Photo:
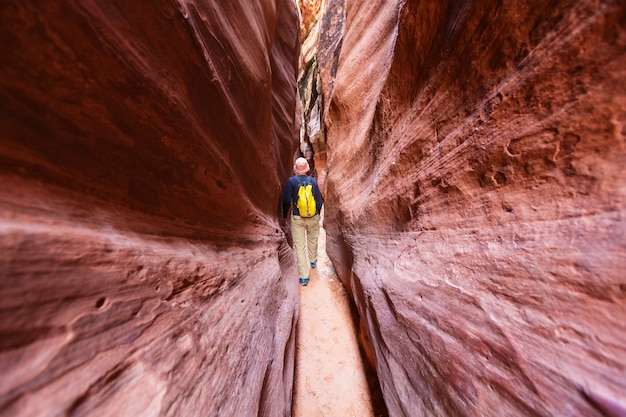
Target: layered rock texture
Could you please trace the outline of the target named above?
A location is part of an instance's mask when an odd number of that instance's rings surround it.
[[[280,191],[300,139],[300,152],[315,150],[316,168],[325,193],[329,253],[360,314],[361,337],[377,374],[391,416],[622,416],[626,408],[626,4],[617,0],[496,2],[456,1],[319,2],[310,0],[295,2],[287,0],[241,1],[26,1],[5,1],[0,8],[0,264],[0,416],[130,416],[155,415],[277,416],[290,415],[297,299],[294,258],[276,221]],[[302,36],[304,52],[298,64],[298,38]],[[296,75],[303,105],[296,104]]]
[[[194,416],[290,416],[295,332],[298,301],[294,258],[277,223],[280,189],[297,148],[296,91],[298,48],[298,16],[295,2],[284,0],[206,2],[186,0],[145,2],[123,0],[5,1],[0,8],[0,125],[0,415],[5,416]]]
[[[321,120],[325,130],[317,146],[326,159],[325,198],[328,251],[346,287],[352,292],[361,317],[362,335],[377,370],[387,406],[392,416],[626,416],[626,17],[624,1],[421,1],[355,2],[330,0],[323,19],[315,61],[322,84]]]

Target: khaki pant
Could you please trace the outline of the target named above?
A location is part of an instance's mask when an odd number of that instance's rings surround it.
[[[318,242],[320,226],[319,223],[319,215],[309,218],[303,218],[299,216],[292,216],[291,223],[291,232],[294,246],[296,253],[299,278],[309,278],[309,262],[317,261]],[[307,247],[308,249],[308,260],[307,257]]]

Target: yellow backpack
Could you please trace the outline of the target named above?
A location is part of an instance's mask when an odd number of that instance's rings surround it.
[[[315,216],[316,212],[316,203],[312,191],[312,185],[311,181],[307,178],[299,184],[297,206],[300,216],[307,218]]]

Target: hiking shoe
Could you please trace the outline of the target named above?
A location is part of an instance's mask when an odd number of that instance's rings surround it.
[[[317,263],[317,260],[316,260],[312,262],[310,262],[310,264],[311,268],[315,268]]]
[[[300,278],[299,283],[300,281],[300,285],[305,286],[309,285],[308,284],[309,279],[307,278]]]

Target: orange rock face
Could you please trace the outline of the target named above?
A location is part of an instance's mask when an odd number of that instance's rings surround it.
[[[368,339],[390,415],[557,416],[626,415],[626,388],[626,221],[626,7],[622,1],[526,2],[522,3],[410,1],[384,2],[374,7],[365,2],[330,2],[317,56],[324,85],[326,167],[326,221],[329,254],[359,308],[364,338]]]
[[[294,327],[297,317],[297,285],[294,258],[276,221],[281,183],[291,170],[291,158],[299,142],[295,127],[298,42],[298,17],[295,3],[285,0],[249,2],[202,2],[70,1],[57,2],[9,1],[1,5],[0,130],[0,416],[108,415],[112,416],[169,415],[277,416],[290,414],[294,348]]]
[[[326,0],[298,0],[298,8],[300,12],[300,38],[302,42],[305,38],[306,39],[312,28],[315,25],[322,14],[326,4]]]

